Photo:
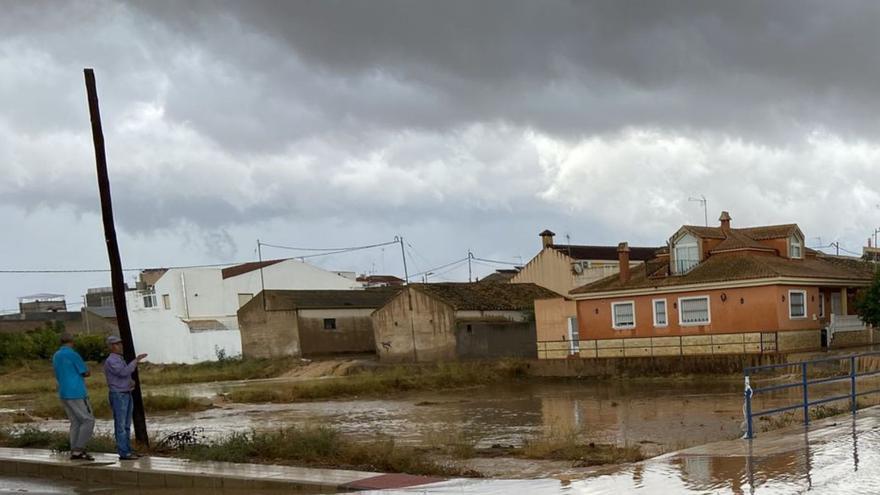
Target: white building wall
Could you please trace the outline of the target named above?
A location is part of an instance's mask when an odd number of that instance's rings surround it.
[[[340,290],[363,289],[363,284],[297,260],[287,260],[264,268],[261,281],[260,269],[223,280],[221,268],[169,269],[155,284],[156,305],[150,308],[145,307],[143,295],[140,291],[129,291],[126,297],[136,352],[150,354],[148,361],[156,363],[192,363],[215,360],[220,352],[229,357],[240,356],[242,351],[237,316],[239,305],[238,293],[257,295],[265,284],[265,289],[335,289]],[[187,320],[218,320],[228,329],[219,331],[190,331]],[[170,304],[167,310],[163,304],[166,294]]]
[[[261,291],[264,284],[266,289],[293,290],[313,289],[338,290],[363,289],[363,284],[298,260],[287,260],[265,267],[262,271],[262,281],[260,270],[255,270],[223,280],[224,294],[224,310],[226,315],[235,315],[240,306],[237,294],[244,293],[256,295]]]

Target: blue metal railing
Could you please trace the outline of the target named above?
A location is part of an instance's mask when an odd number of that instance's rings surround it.
[[[857,397],[866,395],[880,393],[880,388],[858,392],[856,379],[867,376],[880,375],[880,369],[858,373],[858,363],[860,358],[875,356],[880,356],[880,352],[869,352],[859,354],[788,363],[750,367],[744,368],[744,414],[746,421],[746,433],[744,439],[754,439],[753,418],[773,414],[799,409],[803,410],[803,420],[805,425],[809,424],[810,419],[809,412],[810,407],[831,402],[849,399],[852,415],[857,412]],[[794,388],[802,388],[802,400],[797,404],[753,412],[753,397],[758,394]],[[800,380],[756,388],[751,388],[751,379],[757,373],[774,370],[779,370],[786,368],[798,368]],[[810,379],[808,372],[811,365],[836,361],[841,362],[848,361],[848,374],[822,378]],[[809,386],[836,382],[849,381],[850,385],[848,394],[810,400]]]

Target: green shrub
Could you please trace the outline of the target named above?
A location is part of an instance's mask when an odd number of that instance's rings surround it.
[[[43,360],[50,359],[60,346],[60,336],[64,328],[63,324],[48,322],[43,326],[27,332],[19,333],[0,334],[0,364],[30,360]]]
[[[108,356],[109,352],[104,335],[82,335],[76,337],[74,344],[75,349],[85,361],[98,362],[102,362]]]
[[[0,334],[0,365],[5,365],[35,360],[44,361],[50,360],[61,344],[60,337],[65,328],[63,323],[50,321],[27,332],[17,333]],[[106,358],[108,352],[106,346],[104,337],[100,335],[80,335],[75,338],[74,347],[84,360],[99,362]]]

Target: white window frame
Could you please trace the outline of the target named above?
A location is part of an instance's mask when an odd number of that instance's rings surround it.
[[[656,299],[652,299],[652,305],[653,321],[654,327],[662,328],[669,326],[669,320],[668,303],[665,298],[660,298]],[[658,323],[657,316],[656,306],[657,302],[663,302],[664,308],[664,312],[666,321],[662,324]]]
[[[819,317],[824,319],[825,315],[825,309],[824,296],[823,292],[819,291]]]
[[[809,313],[808,309],[807,294],[807,290],[788,290],[788,297],[789,319],[794,320],[798,320],[807,319]],[[803,297],[803,308],[804,314],[801,316],[794,316],[792,313],[792,299],[791,295],[795,293],[801,294]]]
[[[789,257],[792,259],[803,259],[804,253],[804,247],[802,239],[796,235],[791,235],[788,240],[788,245]],[[793,247],[797,246],[799,253],[797,257],[793,253]]]
[[[683,274],[688,272],[698,266],[701,261],[700,245],[699,240],[690,234],[686,234],[676,241],[672,247],[673,273],[678,274]],[[696,259],[691,259],[689,258],[685,260],[680,259],[679,254],[680,250],[689,251],[688,250],[693,249],[696,255]],[[695,263],[685,268],[681,265],[681,261],[695,261]]]
[[[158,301],[157,296],[155,292],[147,292],[142,294],[143,307],[146,309],[159,309]]]
[[[611,305],[612,329],[616,330],[628,330],[636,328],[636,317],[635,302],[633,299],[628,301],[622,301],[612,302]],[[631,305],[632,309],[633,321],[631,325],[627,325],[623,326],[617,324],[616,320],[616,316],[615,307],[623,305]]]
[[[702,326],[711,324],[711,300],[709,296],[689,296],[687,297],[679,297],[677,302],[679,321],[679,326],[685,327],[696,326]],[[707,304],[707,322],[684,322],[682,310],[682,301],[696,300],[701,299],[706,300]]]

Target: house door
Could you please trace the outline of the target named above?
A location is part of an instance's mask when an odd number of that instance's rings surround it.
[[[838,291],[836,291],[831,293],[831,313],[839,316],[841,313],[841,293]]]
[[[574,355],[578,354],[579,350],[579,332],[578,325],[576,317],[570,317],[567,319],[568,333],[568,337],[570,345],[570,355]]]

